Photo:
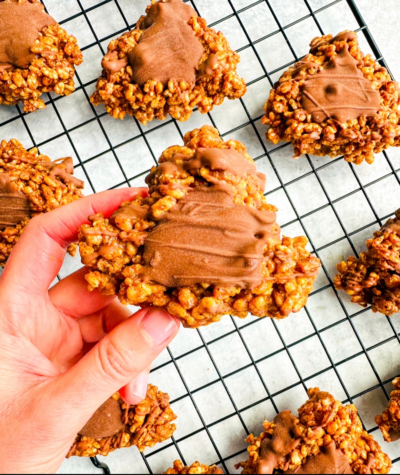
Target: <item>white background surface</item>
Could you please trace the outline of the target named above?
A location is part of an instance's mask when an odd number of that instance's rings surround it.
[[[175,438],[146,452],[148,466],[135,447],[114,452],[105,460],[115,473],[160,473],[172,465],[172,461],[183,456],[188,465],[197,460],[209,464],[224,461],[226,469],[235,474],[234,464],[247,458],[246,432],[261,432],[264,418],[272,420],[278,410],[296,410],[306,399],[306,388],[316,386],[332,392],[337,399],[348,402],[349,397],[358,408],[364,424],[394,459],[400,455],[400,441],[389,445],[384,443],[373,419],[386,406],[391,379],[400,373],[400,315],[390,319],[352,304],[345,294],[336,294],[331,285],[337,263],[352,253],[352,245],[358,251],[381,223],[400,206],[400,182],[393,172],[400,168],[400,149],[393,149],[376,157],[374,165],[351,166],[340,159],[310,157],[292,161],[292,146],[274,146],[264,141],[265,127],[261,125],[262,108],[271,87],[265,71],[276,81],[287,65],[296,61],[265,0],[193,0],[199,11],[215,29],[223,31],[242,58],[238,71],[250,84],[243,101],[227,101],[207,117],[196,113],[187,123],[155,122],[143,127],[129,117],[122,123],[106,115],[103,107],[93,108],[87,100],[95,88],[95,81],[101,72],[100,61],[110,39],[127,29],[121,10],[131,27],[145,10],[146,0],[82,0],[45,0],[46,9],[71,33],[75,34],[84,51],[85,63],[78,68],[77,92],[67,98],[53,98],[45,110],[21,117],[17,107],[0,107],[0,139],[17,138],[28,148],[35,144],[53,159],[69,155],[74,157],[77,176],[87,181],[86,194],[127,185],[141,185],[148,170],[165,147],[182,143],[182,134],[197,127],[214,122],[224,137],[244,141],[259,169],[268,175],[267,200],[279,207],[278,220],[286,236],[307,235],[311,240],[310,250],[317,253],[324,265],[306,309],[280,322],[250,317],[244,320],[226,317],[219,323],[199,330],[182,330],[169,349],[155,362],[151,382],[170,394],[173,408],[178,416]],[[400,15],[397,0],[356,0],[392,71],[399,78],[397,26]],[[310,40],[320,32],[304,0],[269,0],[298,58],[307,53]],[[345,0],[308,0],[325,33],[335,34],[346,29],[357,29],[358,25]],[[59,473],[101,473],[86,459],[73,458],[64,463]],[[63,278],[81,265],[79,260],[68,257],[60,274]],[[360,38],[365,53],[370,51],[362,32]],[[250,45],[238,19],[243,23],[254,46]],[[399,461],[392,473],[400,473]]]

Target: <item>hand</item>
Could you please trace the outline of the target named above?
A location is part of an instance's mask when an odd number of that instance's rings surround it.
[[[68,245],[77,239],[77,229],[87,221],[88,216],[100,212],[109,217],[122,202],[130,200],[143,190],[123,189],[94,195],[35,218],[30,222],[13,252],[0,279],[0,473],[51,473],[57,471],[79,431],[102,404],[122,387],[121,394],[127,402],[137,405],[146,395],[148,369],[152,362],[171,341],[179,330],[179,322],[162,309],[152,307],[144,309],[133,315],[113,297],[103,296],[96,291],[89,294],[84,276],[86,269],[81,269],[48,290],[61,268]],[[93,347],[86,353],[86,346]]]

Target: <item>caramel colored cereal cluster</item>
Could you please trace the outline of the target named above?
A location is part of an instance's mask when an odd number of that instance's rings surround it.
[[[335,287],[344,291],[351,296],[351,301],[365,307],[371,304],[373,312],[379,312],[390,316],[400,311],[400,279],[398,272],[400,261],[400,210],[397,210],[395,219],[390,219],[379,231],[375,232],[372,239],[367,240],[367,251],[361,253],[359,259],[351,255],[346,262],[342,261],[337,266],[338,274],[334,280]]]
[[[188,23],[205,50],[199,66],[206,63],[213,54],[217,61],[211,71],[209,70],[193,83],[171,79],[165,84],[154,79],[148,80],[144,85],[134,84],[132,67],[127,59],[132,51],[138,44],[145,30],[146,16],[141,16],[134,30],[125,33],[119,38],[112,40],[108,48],[108,56],[112,55],[126,65],[118,71],[104,69],[102,74],[97,83],[97,90],[90,99],[95,106],[104,103],[107,112],[116,119],[123,119],[127,114],[135,116],[143,125],[155,119],[164,120],[168,115],[180,121],[188,120],[196,107],[204,114],[212,110],[214,106],[222,104],[225,98],[233,100],[242,97],[247,90],[245,81],[237,75],[236,69],[240,59],[239,55],[232,50],[223,34],[207,27],[206,20],[197,16],[193,16]],[[160,3],[167,2],[169,0],[159,0]],[[147,9],[146,13],[150,11],[151,4]],[[152,5],[159,3],[152,0]],[[162,56],[159,61],[163,61]]]
[[[179,318],[186,327],[197,328],[220,320],[223,315],[230,314],[243,318],[249,313],[261,317],[283,318],[294,312],[298,312],[306,303],[320,266],[320,261],[306,250],[307,239],[303,237],[280,237],[279,225],[273,224],[274,237],[260,252],[260,284],[252,288],[242,288],[231,279],[229,285],[198,283],[177,288],[168,288],[153,281],[144,281],[140,276],[144,263],[143,256],[147,240],[157,228],[156,221],[168,214],[182,200],[189,199],[196,190],[209,190],[218,186],[227,188],[232,197],[232,206],[243,205],[250,208],[249,213],[267,212],[275,220],[275,207],[267,203],[256,176],[239,175],[205,166],[187,171],[162,172],[161,166],[181,166],[197,156],[197,152],[206,153],[209,149],[217,155],[219,151],[240,154],[241,160],[256,169],[243,144],[234,140],[224,141],[220,138],[217,130],[207,125],[186,134],[183,147],[173,146],[164,151],[159,161],[160,165],[154,168],[146,180],[149,185],[150,196],[145,198],[138,196],[130,203],[124,203],[111,221],[100,215],[90,217],[91,224],[82,226],[79,233],[82,262],[91,268],[86,277],[90,290],[98,289],[105,295],[118,295],[122,304],[165,306],[169,313]],[[201,265],[205,262],[213,263],[228,250],[222,249],[206,260],[202,258]],[[133,210],[139,215],[124,218],[124,210]],[[203,227],[200,232],[207,232],[209,227]],[[201,211],[194,216],[201,219]],[[229,224],[226,219],[221,225],[225,226]],[[214,265],[209,272],[216,272]],[[222,163],[230,164],[228,159]],[[226,273],[231,272],[228,266]],[[239,207],[238,212],[244,211]]]
[[[267,138],[276,145],[280,140],[292,142],[296,159],[304,154],[335,157],[343,155],[346,161],[359,164],[365,161],[371,164],[374,160],[374,155],[390,147],[400,145],[399,106],[399,88],[397,83],[391,80],[389,73],[369,55],[364,55],[360,49],[357,36],[354,32],[344,32],[334,38],[330,35],[315,38],[311,43],[311,52],[298,63],[288,69],[274,86],[265,107],[266,114],[263,118],[263,123],[268,125]],[[328,115],[322,121],[315,121],[315,117],[304,109],[304,87],[308,78],[327,77],[331,60],[342,53],[347,48],[363,78],[369,81],[369,97],[373,96],[374,91],[378,91],[380,96],[380,109],[378,115],[363,114],[357,118],[349,119],[343,123]],[[343,75],[334,81],[328,90],[326,102],[334,110],[338,108],[329,96],[335,96],[334,101],[339,101],[342,95],[348,93],[347,103],[343,106],[354,110],[352,101],[359,101],[361,110],[365,101],[363,87],[357,85],[356,76],[346,79],[354,81],[345,89],[346,84],[339,85],[347,71],[343,68]],[[335,90],[338,86],[344,89]],[[319,106],[318,101],[313,102]],[[324,106],[320,108],[325,112]],[[379,96],[375,99],[379,102]],[[358,86],[360,91],[355,90]]]
[[[184,466],[180,460],[178,460],[173,463],[173,468],[169,468],[164,474],[178,474],[182,475],[191,474],[209,474],[213,475],[217,474],[221,474],[224,472],[214,465],[215,466],[210,466],[202,464],[198,462],[193,463],[190,467],[188,466]]]
[[[106,438],[98,439],[91,438],[86,436],[78,435],[67,456],[92,457],[99,455],[106,456],[117,449],[137,446],[140,452],[143,452],[147,447],[151,447],[170,438],[176,429],[176,425],[172,423],[177,417],[172,410],[169,403],[169,396],[161,391],[155,386],[149,385],[146,398],[139,404],[135,406],[131,406],[123,401],[118,393],[113,396],[113,399],[118,401],[122,410],[122,421],[124,428],[115,435]]]
[[[75,201],[83,196],[81,190],[85,186],[82,181],[72,176],[74,171],[72,158],[61,159],[54,162],[47,156],[39,154],[36,148],[27,151],[17,140],[13,139],[8,142],[4,140],[0,143],[0,265],[4,266],[10,254],[31,218]],[[21,208],[23,215],[21,220],[17,219],[14,225],[9,224],[2,225],[3,219],[6,224],[16,207],[9,199],[16,198],[18,203],[23,202]],[[72,245],[69,250],[73,255],[76,250],[76,245]]]
[[[275,460],[274,469],[289,473],[295,473],[301,469],[300,473],[331,473],[326,471],[307,471],[305,466],[311,460],[327,460],[320,456],[332,445],[335,456],[343,459],[339,465],[341,470],[333,473],[354,473],[363,474],[367,473],[382,474],[390,473],[391,461],[387,454],[383,453],[380,446],[368,432],[364,430],[354,405],[345,406],[328,393],[320,391],[318,387],[308,390],[309,400],[299,409],[297,417],[291,415],[290,411],[286,411],[277,416],[274,422],[264,421],[265,430],[258,438],[252,434],[247,438],[249,457],[246,461],[238,464],[236,468],[243,468],[242,474],[271,473],[263,470],[267,464],[271,466],[271,460]],[[282,420],[291,421],[286,427],[282,426],[276,430],[276,423],[281,415],[285,415]],[[344,470],[344,465],[348,465],[348,471]],[[324,468],[323,461],[319,469]],[[290,450],[284,451],[290,445]]]
[[[391,392],[390,396],[390,400],[387,407],[382,414],[375,417],[375,420],[379,427],[382,432],[384,438],[386,442],[391,442],[398,439],[400,435],[400,376],[393,381],[393,385],[395,390]]]
[[[83,61],[83,56],[80,50],[75,37],[69,34],[57,23],[41,30],[38,38],[30,49],[36,56],[27,68],[23,69],[16,67],[3,70],[0,67],[0,104],[9,105],[16,105],[19,101],[23,101],[25,112],[32,112],[45,108],[45,102],[39,97],[45,93],[55,92],[60,95],[69,95],[75,90],[74,79],[75,71],[74,66],[80,65]],[[37,0],[28,0],[32,3],[41,3]],[[21,4],[27,0],[18,0]]]

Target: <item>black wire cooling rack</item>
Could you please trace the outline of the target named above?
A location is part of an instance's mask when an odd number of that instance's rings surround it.
[[[173,364],[187,393],[172,401],[172,404],[189,397],[202,423],[201,428],[180,438],[174,438],[142,457],[149,473],[153,473],[150,462],[152,457],[169,447],[174,446],[182,461],[191,464],[194,460],[186,461],[179,444],[204,430],[218,458],[212,461],[229,473],[229,461],[247,458],[246,449],[227,455],[222,453],[212,433],[214,426],[236,415],[245,433],[250,434],[242,413],[264,401],[270,401],[275,411],[279,412],[276,398],[285,392],[298,386],[307,389],[309,381],[328,371],[333,371],[342,387],[346,398],[343,402],[351,402],[369,392],[380,389],[388,399],[387,385],[393,378],[383,380],[370,355],[371,351],[389,343],[400,344],[400,337],[392,320],[386,317],[391,330],[390,336],[367,348],[352,319],[369,309],[361,309],[351,315],[345,302],[345,297],[334,289],[332,278],[323,257],[324,250],[341,240],[346,240],[354,254],[358,254],[352,238],[357,233],[374,225],[381,225],[388,216],[379,215],[353,165],[345,163],[341,157],[321,165],[316,165],[311,157],[301,158],[308,161],[310,168],[309,175],[315,176],[326,199],[326,203],[309,213],[301,215],[287,188],[307,175],[303,175],[287,183],[280,175],[273,158],[281,149],[291,146],[286,144],[270,149],[263,139],[265,128],[258,127],[261,115],[254,118],[246,102],[242,98],[241,103],[247,119],[237,127],[223,134],[225,138],[248,126],[264,150],[259,157],[253,157],[256,161],[266,157],[278,180],[280,189],[294,210],[295,218],[283,227],[296,223],[300,224],[308,238],[315,254],[321,259],[327,283],[314,291],[312,296],[329,288],[335,293],[344,317],[321,330],[307,307],[305,310],[312,326],[312,333],[287,345],[277,322],[271,321],[281,342],[281,349],[259,359],[253,357],[250,346],[243,335],[243,330],[258,323],[256,319],[246,323],[232,318],[233,330],[208,342],[201,330],[197,330],[202,345],[176,357],[168,348],[170,362],[159,365],[155,370],[159,371],[167,365]],[[293,44],[289,39],[288,29],[304,21],[313,21],[321,35],[331,33],[335,34],[340,31],[324,31],[319,20],[319,14],[326,10],[347,4],[359,27],[356,32],[365,38],[373,54],[381,65],[389,69],[354,0],[319,1],[321,8],[315,8],[316,0],[296,0],[305,4],[308,13],[291,23],[283,26],[270,0],[240,1],[226,0],[232,12],[209,25],[216,28],[226,20],[237,19],[239,33],[246,36],[247,45],[238,49],[239,53],[250,48],[262,70],[260,77],[248,82],[249,86],[266,79],[272,87],[277,75],[300,59]],[[64,137],[78,159],[76,171],[85,177],[93,192],[98,191],[89,171],[91,163],[105,153],[111,154],[118,165],[122,178],[111,189],[132,184],[146,175],[147,171],[131,176],[121,162],[118,148],[132,142],[132,137],[115,147],[102,120],[107,114],[103,111],[98,111],[91,105],[93,116],[77,126],[69,127],[58,108],[59,97],[48,96],[47,108],[51,108],[62,127],[60,133],[37,144],[26,115],[17,107],[15,115],[0,124],[0,132],[3,127],[12,126],[18,119],[22,122],[33,145],[43,148],[56,139]],[[104,55],[111,39],[134,27],[128,20],[124,7],[128,3],[124,0],[107,0],[99,2],[76,0],[77,6],[72,15],[60,22],[62,25],[83,17],[89,27],[94,39],[82,48],[84,52],[97,44]],[[266,397],[243,408],[238,408],[226,382],[228,378],[250,367],[253,367],[265,390]],[[222,374],[210,349],[211,345],[232,334],[237,334],[251,362],[245,366],[226,375]],[[257,365],[280,352],[286,352],[297,374],[298,382],[275,392],[271,391]],[[231,401],[234,412],[208,425],[195,399],[196,393],[216,383],[220,383]],[[206,351],[218,376],[215,380],[192,391],[180,367],[180,359],[193,353],[201,348]],[[375,218],[371,222],[357,230],[349,233],[334,205],[342,199],[361,191]],[[307,217],[329,206],[340,225],[343,236],[319,247],[315,245],[303,222]],[[304,378],[292,352],[294,346],[313,337],[318,339],[329,362],[329,366]],[[324,340],[324,332],[343,323],[347,322],[362,349],[351,356],[335,362]],[[340,371],[340,366],[353,360],[364,355],[378,383],[362,391],[354,393],[347,388]],[[320,174],[328,165],[341,160],[341,167],[348,167],[357,184],[356,189],[332,201]],[[260,56],[257,44],[277,34],[282,35],[293,56],[293,60],[271,71]],[[277,26],[276,30],[254,41],[245,26],[242,14],[261,4],[266,5]],[[99,39],[91,20],[94,10],[110,3],[114,3],[124,21],[123,28]],[[88,158],[81,156],[79,143],[76,138],[76,130],[89,124],[94,124],[107,142],[107,150]],[[136,123],[139,132],[155,164],[158,158],[150,143],[149,134],[164,127],[165,121],[155,125],[150,129]],[[389,172],[372,182],[377,183],[392,176],[400,186],[398,174],[388,154],[383,152]],[[80,77],[78,69],[77,88],[90,103],[88,90],[96,83],[95,79],[85,83]],[[201,3],[203,8],[206,0],[192,0],[193,7],[207,19],[207,11],[197,9]],[[92,463],[106,473],[111,473],[107,465],[93,457]],[[169,119],[168,124],[174,124],[181,138],[183,134],[177,122]],[[212,113],[207,115],[214,126],[218,127]],[[45,6],[51,11],[51,0],[44,0]],[[400,461],[400,453],[393,458],[393,464]],[[375,426],[369,428],[369,432],[379,433]],[[264,102],[268,95],[268,91],[260,100]],[[161,390],[168,392],[168,387],[160,387]],[[201,446],[197,457],[201,460]],[[298,406],[305,402],[299,399]],[[246,138],[241,138],[246,145]],[[131,467],[134,474],[136,467]],[[241,9],[236,5],[244,5]]]

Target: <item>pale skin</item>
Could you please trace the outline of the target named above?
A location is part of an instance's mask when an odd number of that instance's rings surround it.
[[[64,459],[76,435],[100,405],[119,390],[126,401],[132,404],[138,404],[145,396],[149,369],[153,361],[173,339],[179,330],[179,322],[162,309],[151,307],[140,311],[134,315],[114,297],[103,296],[98,292],[88,292],[83,269],[64,279],[49,290],[62,265],[68,245],[77,239],[78,228],[87,221],[88,216],[99,212],[108,217],[125,201],[131,200],[135,195],[146,193],[141,189],[123,189],[94,195],[31,220],[14,250],[0,279],[0,456],[2,473],[55,473]]]

